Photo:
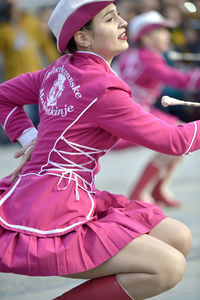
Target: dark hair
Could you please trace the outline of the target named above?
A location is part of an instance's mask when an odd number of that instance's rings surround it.
[[[9,22],[11,18],[11,12],[12,4],[7,2],[7,1],[0,0],[0,23]]]
[[[67,50],[71,53],[73,53],[77,51],[78,49],[77,50],[77,45],[75,41],[74,36],[73,36],[69,42],[67,46]],[[91,30],[92,28],[92,20],[91,20],[81,28],[80,31],[84,29]]]

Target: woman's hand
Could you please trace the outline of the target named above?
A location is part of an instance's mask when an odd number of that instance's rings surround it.
[[[36,140],[35,138],[31,143],[28,144],[24,147],[15,153],[14,156],[16,159],[22,157],[21,163],[20,164],[10,175],[10,182],[12,183],[17,177],[21,170],[24,166],[30,159],[31,158],[34,147]]]

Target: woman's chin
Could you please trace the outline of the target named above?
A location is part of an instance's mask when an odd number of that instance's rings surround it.
[[[129,44],[127,43],[121,48],[121,52],[120,50],[119,54],[125,51],[129,48]]]

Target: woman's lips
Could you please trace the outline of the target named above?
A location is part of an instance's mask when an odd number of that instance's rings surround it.
[[[119,37],[120,40],[127,40],[126,31],[124,31]]]

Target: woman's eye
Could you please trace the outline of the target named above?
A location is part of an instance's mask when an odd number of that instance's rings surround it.
[[[107,22],[110,22],[115,18],[113,17],[109,19],[108,18]]]
[[[111,18],[106,21],[109,22],[110,22],[114,20],[116,16],[118,16],[120,16],[120,13],[117,13],[115,17],[114,15],[112,18],[111,16]]]

